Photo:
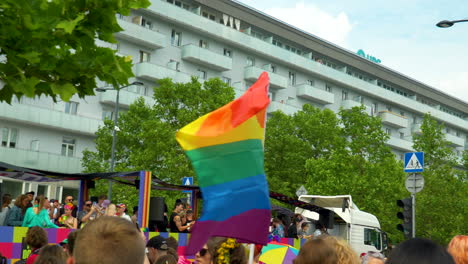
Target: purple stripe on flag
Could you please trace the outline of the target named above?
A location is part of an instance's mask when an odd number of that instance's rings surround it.
[[[186,255],[193,255],[200,250],[210,237],[215,236],[237,238],[241,238],[242,242],[246,242],[260,244],[267,244],[268,242],[269,226],[264,223],[269,223],[271,216],[270,210],[262,209],[253,209],[222,221],[197,221],[193,228],[188,247],[186,249]],[[246,238],[250,239],[247,242]]]

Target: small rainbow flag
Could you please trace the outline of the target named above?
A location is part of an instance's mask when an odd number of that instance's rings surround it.
[[[206,242],[212,236],[217,236],[237,238],[241,242],[264,244],[268,243],[268,230],[271,216],[268,187],[264,171],[264,158],[263,145],[265,129],[266,110],[269,104],[268,92],[269,78],[265,71],[259,78],[241,97],[218,109],[199,118],[178,131],[176,138],[190,159],[196,172],[204,201],[202,214],[194,226],[186,254],[195,254]]]

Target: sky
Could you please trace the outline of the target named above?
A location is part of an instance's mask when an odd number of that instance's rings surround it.
[[[456,20],[468,18],[468,7],[467,0],[438,1],[434,0],[283,0],[237,0],[243,3],[325,40],[353,52],[362,49],[368,54],[381,60],[381,64],[403,74],[460,99],[468,103],[468,22],[456,24],[449,28],[439,28],[434,25],[441,20]]]

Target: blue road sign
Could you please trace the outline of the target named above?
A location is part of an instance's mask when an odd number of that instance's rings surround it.
[[[182,185],[193,185],[193,177],[183,177],[182,181]],[[190,193],[192,192],[188,190],[186,190],[182,192],[186,193]]]
[[[424,169],[424,152],[414,152],[410,153],[405,153],[404,160],[405,160],[404,165],[404,172],[410,172],[408,173],[417,172],[422,172]]]

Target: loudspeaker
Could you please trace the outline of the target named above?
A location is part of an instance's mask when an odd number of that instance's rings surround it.
[[[322,209],[318,211],[319,215],[319,223],[323,225],[324,227],[328,229],[332,229],[334,226],[334,215],[335,215],[334,211],[333,211],[326,209]]]
[[[138,179],[137,178],[134,182],[136,190],[139,190],[140,188],[140,180]]]
[[[150,205],[149,220],[152,221],[164,221],[165,202],[163,197],[151,197],[150,200]]]
[[[87,180],[86,183],[88,189],[94,189],[95,187],[95,181],[93,180]]]

